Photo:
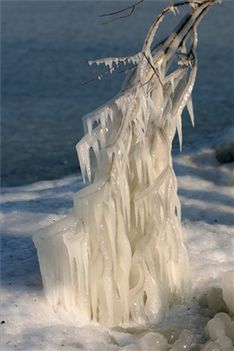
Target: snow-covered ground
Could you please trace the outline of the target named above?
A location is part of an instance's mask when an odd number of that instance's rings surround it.
[[[41,182],[26,186],[2,189],[2,212],[1,219],[2,241],[2,268],[1,291],[2,305],[1,312],[2,350],[22,350],[26,351],[47,350],[91,350],[95,351],[140,350],[158,350],[150,338],[159,338],[155,332],[159,332],[168,338],[168,342],[172,344],[183,329],[191,331],[194,336],[192,349],[199,349],[198,345],[205,343],[207,339],[204,333],[204,328],[208,321],[216,312],[228,310],[222,301],[220,288],[223,273],[234,269],[234,162],[220,165],[215,157],[214,149],[217,141],[217,137],[184,149],[181,154],[175,156],[175,167],[179,182],[179,189],[183,214],[183,228],[189,252],[192,267],[191,280],[193,284],[193,297],[187,305],[175,305],[161,323],[157,325],[153,323],[143,326],[119,327],[107,329],[97,325],[84,325],[78,317],[68,315],[64,312],[55,311],[47,304],[43,292],[36,252],[32,240],[32,233],[64,216],[72,206],[72,194],[82,186],[80,177],[68,177],[61,180]],[[219,350],[217,347],[209,350]],[[188,345],[186,350],[191,349]]]

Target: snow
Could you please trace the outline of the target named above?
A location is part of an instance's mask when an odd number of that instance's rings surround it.
[[[68,177],[60,180],[36,183],[28,186],[12,188],[3,188],[1,197],[2,203],[1,225],[2,237],[2,268],[1,291],[2,306],[1,311],[2,346],[4,350],[81,350],[109,351],[126,350],[142,350],[142,344],[145,351],[153,349],[151,339],[161,338],[162,349],[165,339],[157,333],[163,334],[171,345],[184,329],[188,339],[193,337],[192,345],[204,344],[210,337],[204,329],[208,321],[218,312],[224,312],[219,292],[222,286],[230,298],[233,287],[231,280],[233,273],[229,273],[229,278],[225,278],[224,273],[233,270],[234,262],[234,223],[233,208],[234,204],[233,163],[219,165],[215,157],[215,148],[217,137],[184,149],[181,154],[175,156],[174,161],[179,183],[179,193],[182,204],[183,228],[192,268],[193,297],[187,305],[175,305],[161,322],[127,327],[105,328],[93,323],[87,325],[75,315],[55,311],[48,305],[43,292],[36,252],[32,242],[32,233],[64,217],[72,207],[72,194],[83,186],[80,177]],[[220,342],[230,346],[230,336],[221,336],[206,345],[206,350],[220,350]],[[216,323],[223,324],[220,315],[217,322],[209,322],[209,328]]]

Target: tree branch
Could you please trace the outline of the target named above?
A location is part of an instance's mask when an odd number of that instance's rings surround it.
[[[110,20],[103,23],[102,24],[104,25],[120,19],[126,18],[132,15],[132,14],[135,10],[136,6],[143,2],[145,0],[138,0],[137,2],[127,7],[114,12],[98,15],[101,17],[113,16],[119,14],[119,13],[123,13],[130,10],[130,12],[121,16],[119,16],[115,18],[110,19]]]

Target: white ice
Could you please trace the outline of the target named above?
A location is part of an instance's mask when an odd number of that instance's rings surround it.
[[[191,95],[195,81],[197,69],[197,25],[214,1],[209,1],[200,4],[183,18],[178,28],[156,47],[152,49],[153,40],[160,23],[164,18],[166,12],[181,4],[170,7],[155,20],[148,31],[141,51],[125,60],[138,63],[128,77],[120,93],[110,101],[84,118],[85,134],[76,146],[82,175],[86,187],[74,195],[74,207],[72,212],[65,218],[35,233],[33,239],[37,250],[42,278],[48,301],[57,310],[62,308],[88,321],[95,321],[107,326],[125,325],[131,322],[143,323],[147,321],[162,319],[167,311],[175,301],[185,301],[190,295],[190,266],[181,226],[181,207],[177,192],[177,180],[174,172],[171,150],[174,137],[177,131],[181,150],[182,146],[182,113],[186,104],[193,124],[193,113]],[[112,70],[112,64],[125,59],[110,58],[96,61],[106,63]],[[182,55],[183,59],[177,60]]]
[[[140,55],[136,72],[129,80],[125,91],[99,111],[100,115],[87,120],[87,134],[77,146],[83,179],[91,184],[85,188],[73,178],[58,181],[41,183],[21,188],[3,189],[2,200],[3,204],[2,219],[3,243],[6,248],[2,255],[5,271],[2,281],[3,311],[2,327],[4,331],[4,347],[11,349],[36,350],[45,349],[123,350],[168,350],[179,351],[192,348],[200,343],[200,349],[230,351],[233,346],[233,189],[233,165],[217,165],[213,143],[196,146],[175,158],[175,168],[178,175],[183,211],[183,233],[180,224],[180,204],[177,194],[177,181],[172,167],[171,144],[176,131],[182,146],[182,131],[181,114],[186,104],[193,124],[193,112],[190,97],[196,74],[196,25],[191,32],[191,45],[187,60],[180,62],[181,67],[171,75],[166,76],[166,66],[178,49],[179,41],[186,33],[186,26],[175,36],[169,37],[163,45],[163,57],[157,58],[157,49],[151,57],[150,44],[158,25],[156,21],[145,41],[143,53],[149,58]],[[40,277],[35,254],[30,237],[35,230],[34,241],[37,247],[42,277],[49,306],[42,293]],[[205,8],[206,2],[193,10],[199,17]],[[66,215],[71,206],[71,194],[78,190],[74,198],[74,210]],[[195,298],[185,304],[189,289]],[[97,321],[106,326],[122,326],[108,329],[91,321]],[[150,65],[155,62],[157,72],[154,76]],[[191,263],[191,273],[189,269],[187,254]],[[170,312],[167,308],[174,302]],[[140,88],[136,83],[140,79]],[[190,59],[191,52],[194,60]]]

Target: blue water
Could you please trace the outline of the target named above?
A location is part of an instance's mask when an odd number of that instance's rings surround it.
[[[122,74],[111,75],[104,80],[82,85],[82,83],[100,73],[102,68],[97,69],[87,65],[87,60],[109,56],[121,56],[135,53],[140,49],[149,25],[163,7],[168,5],[169,1],[147,1],[140,5],[131,17],[102,26],[99,14],[122,8],[127,4],[123,1],[39,1],[15,1],[2,1],[2,175],[2,186],[12,186],[30,183],[40,180],[59,178],[77,172],[79,168],[74,144],[82,137],[81,119],[83,115],[103,103],[117,92],[124,78]],[[234,24],[234,1],[226,1],[221,5],[217,5],[211,9],[200,28],[199,35],[199,67],[197,80],[193,95],[196,124],[196,129],[192,129],[185,113],[184,124],[184,144],[188,145],[233,124],[233,116],[234,46],[233,42]],[[172,14],[159,34],[159,38],[174,24],[176,19]]]

